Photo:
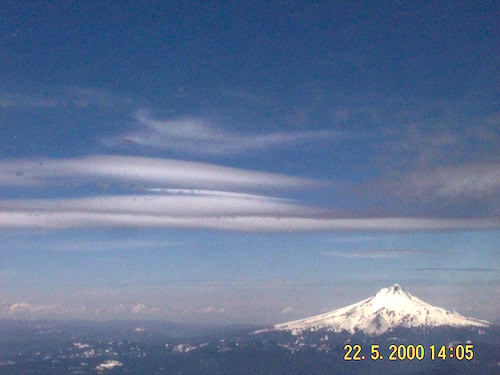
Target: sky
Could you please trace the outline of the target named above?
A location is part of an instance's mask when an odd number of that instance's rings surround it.
[[[494,1],[415,2],[327,1],[256,2],[148,2],[3,2],[0,10],[0,319],[150,319],[209,324],[274,324],[325,312],[368,298],[382,288],[397,283],[421,300],[470,316],[500,323],[500,108],[498,3]]]

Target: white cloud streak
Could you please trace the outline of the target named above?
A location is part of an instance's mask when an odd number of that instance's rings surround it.
[[[162,214],[138,211],[132,213],[120,212],[120,209],[103,211],[93,211],[86,208],[69,211],[63,211],[41,210],[35,206],[29,208],[24,202],[21,209],[11,205],[8,209],[2,207],[0,213],[0,227],[4,228],[27,229],[31,228],[48,229],[98,228],[107,227],[147,227],[170,228],[214,229],[221,230],[258,232],[289,232],[312,231],[380,231],[447,230],[473,228],[479,229],[488,228],[500,228],[500,220],[496,219],[483,220],[471,219],[432,219],[410,218],[377,218],[355,219],[334,219],[316,218],[312,215],[297,216],[269,214],[266,211],[249,215],[235,214],[224,215],[219,213],[213,215],[199,216],[188,215],[180,216],[173,216],[166,212]],[[51,206],[56,207],[58,203],[52,202]],[[291,209],[285,205],[282,210]],[[84,207],[79,203],[77,206]]]
[[[31,186],[53,184],[59,179],[78,179],[79,184],[104,179],[141,184],[156,184],[166,187],[194,188],[228,190],[235,188],[257,189],[309,187],[319,183],[313,180],[277,174],[246,170],[199,162],[191,162],[167,159],[113,155],[92,156],[70,159],[17,160],[0,162],[0,186],[14,187],[19,186]]]
[[[339,133],[328,130],[294,132],[290,133],[284,132],[265,134],[236,134],[212,127],[202,119],[188,117],[175,120],[154,120],[144,111],[136,111],[136,118],[141,126],[139,130],[106,140],[103,143],[113,146],[120,144],[125,140],[129,143],[141,146],[206,155],[225,155],[265,149],[272,147],[282,146],[323,139],[329,137],[339,136]]]
[[[325,255],[345,258],[362,259],[378,259],[393,258],[403,256],[416,256],[429,255],[429,251],[420,250],[400,249],[361,249],[359,250],[342,251],[338,251],[324,252]]]
[[[313,213],[312,209],[300,207],[279,199],[253,195],[216,192],[218,194],[190,195],[175,195],[169,196],[155,195],[104,196],[88,198],[64,199],[11,200],[0,203],[3,210],[45,213],[49,215],[60,213],[70,213],[114,215],[143,215],[165,217],[193,218],[229,216],[272,215],[283,215]]]

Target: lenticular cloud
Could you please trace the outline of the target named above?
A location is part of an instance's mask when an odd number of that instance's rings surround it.
[[[244,189],[303,188],[318,185],[318,181],[285,175],[253,171],[199,162],[191,162],[169,159],[125,156],[121,155],[102,155],[68,159],[46,159],[34,160],[24,159],[5,162],[0,162],[0,186],[30,186],[49,185],[69,178],[71,183],[85,184],[90,182],[107,181],[118,181],[136,185],[153,184],[169,187],[227,190],[236,189]]]

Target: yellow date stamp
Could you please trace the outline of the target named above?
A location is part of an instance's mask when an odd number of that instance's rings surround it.
[[[416,345],[408,344],[410,345],[400,344],[401,345],[392,344],[388,346],[387,356],[381,355],[381,349],[379,344],[370,344],[366,354],[360,344],[347,344],[343,347],[345,352],[344,357],[344,361],[359,361],[370,360],[377,361],[381,360],[398,361],[421,361],[425,358],[432,360],[438,360],[455,359],[460,361],[465,360],[469,361],[473,359],[474,355],[474,351],[473,344],[460,344],[452,346],[440,345],[431,345],[427,347],[421,344]]]

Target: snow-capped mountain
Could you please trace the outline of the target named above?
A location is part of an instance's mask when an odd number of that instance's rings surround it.
[[[368,335],[380,335],[395,328],[430,327],[448,326],[453,327],[487,327],[491,325],[489,322],[465,317],[455,312],[430,305],[411,295],[397,284],[391,287],[381,289],[375,296],[349,306],[323,314],[299,320],[275,325],[273,330],[288,331],[298,334],[304,331],[315,331],[323,329],[336,332],[348,331],[352,334],[362,332]]]

